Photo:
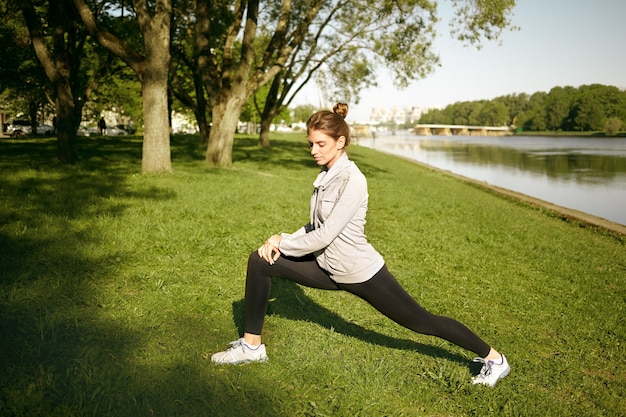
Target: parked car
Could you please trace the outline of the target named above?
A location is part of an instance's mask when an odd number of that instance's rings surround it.
[[[119,129],[121,129],[132,135],[136,133],[136,131],[135,127],[131,124],[119,124],[115,126]]]
[[[53,126],[47,125],[43,124],[45,125],[39,125],[37,128],[37,134],[40,135],[54,135],[55,133],[55,129]]]
[[[128,135],[128,134],[127,130],[121,129],[116,126],[117,127],[107,127],[105,130],[104,134],[108,136],[117,136]]]
[[[80,126],[79,127],[77,130],[77,136],[82,137],[88,137],[90,136],[90,132],[87,128]]]
[[[12,137],[18,137],[27,134],[31,134],[31,122],[28,120],[13,120],[7,124],[6,129],[6,134]]]
[[[21,120],[17,119],[8,123],[6,130],[6,134],[12,137],[17,137],[29,134],[31,134],[32,130],[31,122],[28,120]],[[54,129],[52,126],[39,124],[36,128],[36,134],[43,135],[50,135],[54,134]]]

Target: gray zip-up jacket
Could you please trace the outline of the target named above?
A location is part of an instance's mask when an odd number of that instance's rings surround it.
[[[364,232],[368,202],[367,183],[365,177],[354,163],[344,153],[329,170],[322,170],[315,181],[310,206],[310,223],[291,234],[282,234],[279,251],[286,256],[300,257],[313,253],[319,266],[328,272],[331,278],[336,282],[349,284],[364,282],[374,276],[384,265],[384,259],[368,242]]]

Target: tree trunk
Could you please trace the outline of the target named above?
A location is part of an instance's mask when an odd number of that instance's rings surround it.
[[[142,171],[147,172],[171,171],[170,135],[168,121],[167,90],[167,75],[164,80],[157,76],[153,80],[150,72],[148,63],[142,84],[144,127],[144,133],[142,163]]]
[[[56,100],[57,132],[57,156],[61,163],[74,164],[77,160],[76,132],[78,125],[74,100],[70,86],[63,82],[59,82],[56,87],[57,96]],[[79,114],[82,109],[78,109]]]
[[[198,125],[200,140],[201,145],[206,146],[208,145],[211,128],[206,117],[206,113],[200,113],[199,110],[196,116],[196,120]]]
[[[277,114],[280,104],[278,97],[279,90],[282,78],[282,73],[278,73],[274,78],[269,90],[261,117],[261,131],[259,139],[259,145],[263,147],[269,147],[270,143],[269,137],[270,129],[272,121]]]
[[[270,145],[270,139],[269,139],[271,124],[271,118],[262,118],[261,121],[261,128],[259,138],[259,145],[262,147],[269,147]]]
[[[144,41],[146,54],[145,69],[141,78],[142,98],[143,96],[144,132],[142,166],[142,172],[169,172],[173,169],[171,165],[170,134],[168,112],[168,76],[170,56],[169,47],[169,29],[165,30],[163,26],[169,26],[169,15],[162,14],[154,17],[149,28],[144,33]]]
[[[206,161],[216,167],[226,167],[232,165],[232,148],[234,140],[234,136],[242,109],[244,99],[230,95],[222,102],[214,104],[212,111],[212,127],[210,131],[209,140],[206,156]]]
[[[80,56],[74,56],[72,47],[75,33],[68,30],[66,26],[68,17],[65,12],[72,6],[67,2],[50,2],[48,13],[49,22],[54,28],[53,32],[54,57],[44,41],[44,33],[41,21],[34,8],[33,3],[24,1],[21,5],[23,15],[29,31],[34,50],[48,78],[56,91],[57,133],[57,155],[60,162],[70,164],[75,163],[77,159],[76,140],[76,131],[82,106],[77,107],[74,99],[75,95],[71,88],[73,84],[78,85],[78,71],[74,70],[72,63],[79,62]],[[36,126],[33,126],[33,133],[37,133]]]
[[[207,110],[208,104],[204,94],[204,88],[201,76],[197,75],[195,69],[193,77],[196,96],[196,101],[195,114],[198,125],[201,144],[205,146],[209,143],[210,128],[207,118]]]
[[[33,101],[28,104],[28,109],[29,119],[31,127],[31,135],[36,136],[37,134],[37,128],[38,124],[37,115],[38,111],[39,103],[35,101]]]

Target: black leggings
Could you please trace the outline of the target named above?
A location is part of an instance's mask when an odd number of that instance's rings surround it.
[[[285,278],[302,285],[313,288],[329,290],[345,290],[365,300],[384,315],[399,324],[418,333],[440,337],[473,352],[481,357],[487,357],[491,347],[463,324],[451,318],[432,314],[419,305],[401,286],[385,265],[370,279],[362,283],[354,284],[345,284],[337,283],[330,278],[327,272],[320,268],[313,257],[293,258],[281,256],[272,266],[254,251],[249,257],[246,281],[245,300],[245,332],[257,335],[261,334],[270,294],[271,284],[271,277]]]

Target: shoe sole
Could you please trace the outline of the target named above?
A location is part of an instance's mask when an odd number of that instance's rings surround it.
[[[473,385],[481,385],[488,386],[492,388],[495,386],[498,381],[507,376],[510,372],[510,367],[508,367],[498,378],[497,380],[493,382],[493,384],[478,382],[474,382]]]
[[[239,361],[231,362],[225,362],[213,361],[211,362],[220,365],[238,365],[254,363],[264,363],[268,361],[268,357],[252,360],[248,359]]]

